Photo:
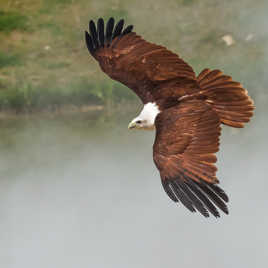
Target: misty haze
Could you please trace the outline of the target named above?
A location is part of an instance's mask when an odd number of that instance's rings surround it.
[[[77,267],[154,268],[172,267],[237,268],[267,267],[268,206],[267,195],[268,181],[267,148],[268,78],[266,73],[268,68],[268,2],[263,0],[254,3],[248,0],[230,1],[197,0],[139,1],[56,1],[55,7],[51,1],[7,1],[0,0],[0,7],[6,12],[22,12],[30,14],[24,29],[16,29],[9,33],[2,31],[0,18],[0,50],[7,52],[0,54],[0,107],[0,229],[0,266],[4,268],[73,268]],[[88,26],[88,21],[102,16],[122,18],[135,27],[135,31],[149,41],[166,46],[192,65],[197,74],[206,67],[213,69],[220,69],[235,80],[241,82],[255,102],[256,109],[250,123],[239,129],[222,126],[221,143],[217,164],[219,184],[229,196],[229,216],[222,213],[220,218],[204,218],[198,213],[192,214],[180,204],[173,203],[163,190],[158,172],[152,160],[152,145],[154,141],[154,131],[129,131],[127,127],[130,121],[139,114],[143,104],[127,88],[109,80],[99,69],[97,62],[90,58],[84,43],[83,35]],[[5,55],[21,55],[17,63],[4,65]],[[74,107],[80,107],[69,111],[62,107]]]

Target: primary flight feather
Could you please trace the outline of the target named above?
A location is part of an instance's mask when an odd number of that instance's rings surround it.
[[[104,27],[104,21],[101,17],[96,24],[91,20],[89,24],[89,32],[85,31],[85,36],[87,47],[90,53],[99,63],[102,70],[113,79],[122,83],[134,91],[142,100],[144,107],[140,114],[130,122],[129,128],[148,129],[156,129],[156,135],[153,147],[153,159],[159,171],[163,187],[167,194],[173,201],[181,203],[192,212],[199,211],[203,216],[208,217],[210,213],[216,217],[220,216],[218,208],[228,215],[228,196],[218,185],[216,174],[217,169],[215,165],[217,159],[215,154],[219,149],[219,138],[221,130],[221,124],[239,128],[243,127],[253,114],[254,107],[253,102],[239,82],[233,82],[231,77],[224,75],[221,71],[205,69],[197,77],[191,67],[176,54],[161,46],[149,43],[133,32],[133,25],[124,28],[124,19],[120,20],[116,25],[114,19],[110,18]]]

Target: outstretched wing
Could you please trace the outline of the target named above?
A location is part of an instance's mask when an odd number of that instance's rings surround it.
[[[103,19],[99,18],[96,28],[94,21],[90,21],[89,28],[90,33],[86,32],[85,36],[88,49],[92,56],[99,62],[101,69],[113,79],[119,81],[133,90],[141,99],[145,103],[152,101],[160,97],[174,97],[175,93],[179,97],[184,94],[185,89],[195,87],[196,83],[196,77],[192,68],[177,55],[168,50],[164,47],[150,43],[144,40],[139,36],[132,32],[133,26],[131,25],[123,29],[124,20],[120,20],[114,28],[114,19],[110,18],[107,23],[105,32]],[[161,84],[172,81],[172,87],[177,88],[177,92],[171,91],[169,86],[161,87]],[[183,84],[190,84],[189,86],[180,86],[179,80],[183,80]],[[188,81],[192,81],[193,85]],[[161,88],[161,93],[158,92]]]
[[[207,218],[211,212],[216,217],[220,216],[216,206],[228,215],[228,209],[225,202],[228,202],[228,198],[224,191],[216,185],[218,181],[216,177],[216,172],[217,168],[214,164],[217,160],[215,154],[219,149],[220,124],[220,120],[218,116],[209,105],[199,100],[192,100],[180,104],[174,107],[165,110],[158,115],[155,122],[156,130],[156,136],[153,151],[154,162],[159,170],[163,186],[166,192],[172,200],[176,202],[181,201],[183,205],[193,212],[197,210]]]

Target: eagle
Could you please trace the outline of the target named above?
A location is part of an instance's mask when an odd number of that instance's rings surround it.
[[[241,129],[253,114],[254,104],[248,93],[239,82],[233,81],[231,77],[223,74],[220,70],[205,69],[197,76],[193,68],[180,57],[163,46],[154,44],[146,41],[140,36],[133,32],[133,25],[124,26],[124,19],[119,20],[115,26],[115,20],[111,17],[105,25],[103,18],[98,18],[96,25],[92,19],[89,23],[89,31],[85,31],[85,40],[89,53],[97,60],[102,71],[106,73],[112,79],[120,82],[134,91],[144,104],[143,108],[139,115],[130,122],[128,129],[155,129],[156,134],[153,149],[153,160],[160,173],[161,181],[164,189],[171,200],[182,204],[191,212],[199,212],[205,217],[212,215],[220,217],[219,209],[228,215],[227,203],[229,199],[225,191],[218,186],[219,182],[216,176],[217,169],[215,165],[217,159],[215,154],[219,149],[219,138],[221,131],[221,124]]]

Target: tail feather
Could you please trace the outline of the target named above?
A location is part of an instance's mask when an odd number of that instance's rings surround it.
[[[207,97],[207,101],[214,109],[218,114],[222,123],[230,126],[239,128],[243,127],[246,122],[249,122],[253,114],[254,107],[253,100],[248,96],[248,92],[244,89],[240,83],[233,81],[231,77],[223,74],[220,70],[216,70],[204,69],[197,78],[200,87],[203,95]]]

